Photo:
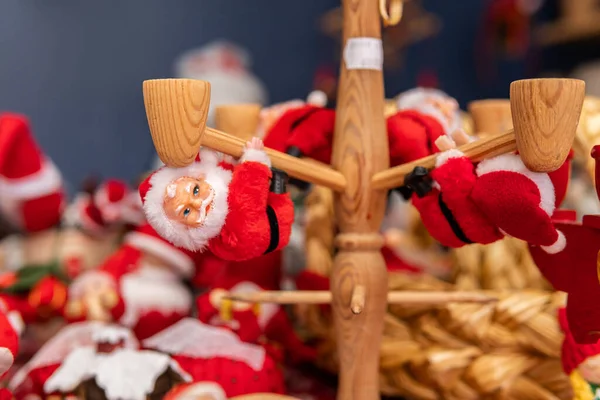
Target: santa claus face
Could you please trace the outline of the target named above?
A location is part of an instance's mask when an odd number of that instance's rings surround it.
[[[194,228],[201,227],[214,206],[214,189],[203,178],[181,177],[176,180],[166,188],[164,203],[164,208],[165,212],[169,218],[175,221]]]
[[[449,98],[434,97],[425,100],[430,104],[438,109],[444,116],[449,123],[452,122],[455,117],[458,110],[458,105],[455,99]]]
[[[582,376],[587,382],[595,384],[600,384],[600,355],[596,355],[588,358],[583,362],[579,365],[578,369]]]

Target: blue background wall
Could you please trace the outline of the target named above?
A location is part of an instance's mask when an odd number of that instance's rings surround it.
[[[315,68],[323,62],[331,61],[335,43],[320,34],[316,27],[317,16],[339,4],[338,0],[281,1],[269,0],[118,0],[89,1],[73,0],[0,0],[0,109],[25,113],[30,117],[40,143],[63,171],[73,190],[89,173],[133,179],[150,165],[154,152],[146,124],[140,84],[145,79],[171,76],[173,59],[185,50],[219,38],[229,39],[247,48],[253,56],[255,73],[267,84],[273,102],[305,95],[310,88]],[[462,104],[477,98],[507,96],[509,82],[525,75],[522,63],[504,64],[499,79],[489,86],[483,86],[475,79],[474,42],[485,0],[461,0],[460,8],[453,0],[427,0],[424,5],[443,19],[443,34],[410,49],[406,54],[405,69],[386,75],[386,92],[391,95],[415,85],[418,71],[425,66],[434,67],[442,88],[457,97]]]

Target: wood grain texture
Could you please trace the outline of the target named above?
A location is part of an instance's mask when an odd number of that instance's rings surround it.
[[[585,94],[585,84],[582,80],[568,79],[531,79],[512,82],[510,88],[511,108],[516,136],[516,144],[524,164],[531,170],[539,172],[550,172],[556,170],[564,163],[572,146],[575,136]]]
[[[513,128],[510,99],[486,99],[472,102],[468,104],[468,110],[472,118],[474,127],[474,133],[481,138],[491,135],[503,133]]]
[[[263,107],[259,104],[252,104],[235,104],[219,106],[215,108],[215,118],[216,128],[229,134],[245,140],[250,140],[257,132],[260,121],[260,114]]]
[[[497,301],[498,298],[484,293],[480,291],[401,291],[392,291],[387,293],[387,304],[407,304],[430,305],[443,304],[455,302],[466,303],[485,303]],[[231,293],[224,297],[236,301],[254,303],[295,304],[328,304],[332,302],[332,293],[329,291],[262,291],[238,293]],[[362,287],[359,285],[353,289],[353,295],[357,294],[356,288]],[[364,286],[360,295],[364,298]]]
[[[370,183],[374,174],[389,167],[389,155],[385,122],[383,114],[384,104],[383,76],[381,70],[349,70],[342,61],[339,86],[332,160],[333,167],[345,175],[347,183],[345,191],[336,194],[335,209],[338,226],[342,234],[355,234],[352,247],[362,249],[358,252],[344,246],[344,241],[338,241],[339,250],[335,258],[330,282],[337,348],[340,361],[338,400],[374,400],[380,398],[379,379],[379,357],[387,295],[387,272],[379,244],[371,238],[378,233],[385,209],[386,191],[372,191]],[[381,24],[377,0],[343,0],[343,46],[350,38],[364,37],[381,39]],[[354,314],[351,308],[352,295],[356,286],[364,287],[364,306],[359,314]],[[365,243],[361,244],[360,234],[365,234]]]
[[[266,153],[269,155],[272,165],[287,172],[289,176],[316,184],[324,186],[337,191],[345,190],[346,184],[346,179],[344,175],[329,166],[311,159],[300,159],[272,149],[265,148]],[[246,141],[237,137],[228,134],[211,128],[206,128],[202,141],[202,146],[213,149],[237,158],[242,156]]]
[[[517,149],[514,131],[513,130],[500,134],[492,135],[480,140],[458,147],[469,159],[475,162],[488,158],[515,151]],[[437,153],[415,161],[397,166],[378,173],[373,178],[372,183],[373,189],[389,189],[398,187],[404,185],[404,177],[408,174],[412,172],[415,167],[420,166],[430,169],[434,169]]]
[[[207,118],[210,101],[210,84],[204,81],[185,79],[160,79],[158,80],[148,80],[143,82],[143,93],[148,122],[155,148],[160,159],[165,165],[173,167],[183,167],[191,164],[198,153]]]

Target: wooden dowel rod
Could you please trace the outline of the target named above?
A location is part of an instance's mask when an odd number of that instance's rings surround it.
[[[514,129],[504,133],[495,135],[469,143],[459,147],[458,150],[462,151],[468,158],[474,162],[482,161],[484,159],[515,151],[517,149]],[[418,160],[382,171],[374,175],[372,179],[372,188],[376,190],[385,190],[403,186],[405,176],[412,172],[416,166],[420,166],[429,169],[434,169],[437,156],[437,153]]]
[[[388,293],[388,304],[439,304],[455,302],[485,303],[497,301],[497,298],[480,292],[443,291],[439,292],[429,291],[392,291]],[[255,291],[257,292],[237,293],[230,293],[224,297],[236,301],[255,303],[296,304],[330,304],[332,300],[331,292],[327,291]],[[362,306],[364,307],[364,288]],[[359,295],[352,298],[358,300]]]
[[[274,167],[285,171],[292,177],[319,185],[324,186],[336,191],[342,191],[346,186],[346,179],[342,174],[329,166],[313,160],[300,159],[272,149],[266,148],[266,151],[269,156]],[[244,140],[212,128],[206,127],[202,141],[202,146],[213,149],[237,158],[242,156],[245,144]]]

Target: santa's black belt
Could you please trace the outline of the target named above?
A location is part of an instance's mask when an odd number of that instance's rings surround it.
[[[469,239],[459,225],[451,211],[443,200],[441,191],[438,197],[439,206],[443,215],[447,221],[449,225],[456,237],[466,244],[470,244],[475,243]]]
[[[268,219],[270,231],[270,238],[268,247],[264,254],[270,253],[278,248],[279,244],[279,235],[280,237],[279,226],[277,216],[273,208],[269,205],[267,205],[266,211]],[[272,177],[270,189],[269,191],[276,194],[282,194],[286,193],[286,188],[287,174],[283,171],[275,168],[271,168],[272,172]]]

